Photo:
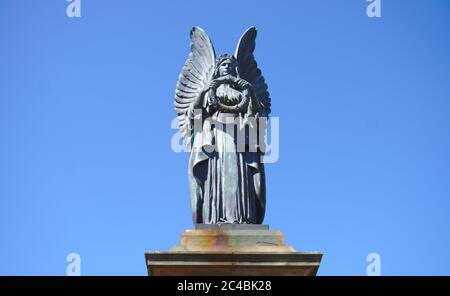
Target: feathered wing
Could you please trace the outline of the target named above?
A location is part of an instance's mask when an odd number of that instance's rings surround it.
[[[239,41],[236,49],[235,56],[238,62],[238,70],[240,77],[253,85],[256,96],[260,104],[259,112],[260,116],[267,117],[271,111],[270,107],[271,103],[270,95],[268,91],[268,87],[262,74],[260,69],[258,67],[253,52],[256,45],[256,41],[257,31],[255,27],[251,27],[243,34]]]
[[[186,112],[190,106],[203,91],[210,81],[214,72],[215,58],[215,52],[211,41],[206,32],[202,29],[198,27],[194,27],[190,32],[191,42],[191,51],[182,69],[177,81],[174,101],[174,105],[181,133],[186,143],[189,136],[187,129],[187,123]]]

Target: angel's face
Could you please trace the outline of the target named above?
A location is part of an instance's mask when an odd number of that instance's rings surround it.
[[[219,68],[219,72],[220,76],[231,75],[235,76],[236,74],[235,67],[234,69],[234,64],[232,60],[226,59],[220,64]]]

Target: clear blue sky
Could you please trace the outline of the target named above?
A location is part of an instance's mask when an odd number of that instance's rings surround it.
[[[218,53],[233,52],[238,39],[245,29],[253,25],[259,29],[256,56],[268,82],[273,104],[272,115],[280,118],[280,160],[266,166],[268,199],[265,223],[285,233],[287,243],[300,251],[324,251],[319,275],[366,275],[367,253],[380,253],[383,275],[450,275],[450,2],[446,0],[382,0],[382,18],[367,18],[365,0],[253,1],[226,1],[225,5],[208,1],[154,1],[82,0],[81,18],[67,18],[65,0],[0,0],[0,275],[65,275],[67,253],[80,253],[82,275],[146,275],[144,250],[166,250],[177,244],[181,231],[192,227],[188,193],[187,170],[188,155],[171,151],[174,86],[189,51],[189,29],[197,24],[209,33]]]

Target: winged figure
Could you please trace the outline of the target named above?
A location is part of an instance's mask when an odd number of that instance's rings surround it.
[[[188,176],[189,174],[190,196],[194,224],[220,224],[224,223],[243,224],[261,224],[264,220],[266,197],[264,166],[262,160],[265,130],[265,123],[270,112],[270,98],[266,82],[255,60],[254,53],[257,31],[255,27],[249,28],[240,38],[234,55],[226,54],[216,57],[213,45],[207,33],[199,27],[195,27],[190,31],[191,43],[191,51],[177,80],[174,103],[181,133],[190,151]]]

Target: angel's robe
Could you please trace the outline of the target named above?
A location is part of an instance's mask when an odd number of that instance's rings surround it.
[[[192,105],[187,112],[189,127],[193,132],[191,140],[191,147],[189,167],[190,197],[194,223],[212,224],[223,223],[256,224],[262,223],[265,212],[265,202],[266,196],[264,167],[261,161],[261,153],[257,139],[248,135],[256,135],[257,124],[247,128],[246,134],[239,132],[245,117],[245,113],[224,113],[219,111],[209,114],[205,108],[194,111]],[[195,132],[195,122],[202,128]]]

